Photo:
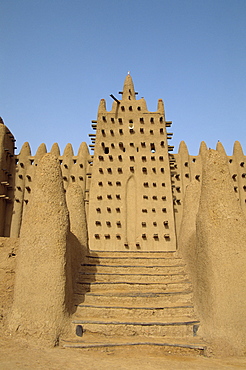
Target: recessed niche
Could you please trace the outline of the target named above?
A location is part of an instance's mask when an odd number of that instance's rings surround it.
[[[150,150],[153,154],[154,153],[156,152],[155,145],[156,144],[152,143],[150,145]]]

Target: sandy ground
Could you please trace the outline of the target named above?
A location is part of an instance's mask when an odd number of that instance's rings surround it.
[[[208,370],[235,369],[246,369],[246,358],[210,358],[199,356],[194,357],[163,354],[151,354],[147,351],[134,349],[134,350],[121,349],[119,350],[89,350],[54,348],[42,348],[28,344],[22,341],[1,337],[0,340],[0,370],[7,370],[23,369],[27,370],[46,369],[52,370],[59,369],[85,369],[90,370],[119,369],[142,370],[153,369],[157,370],[162,369],[181,370],[204,369]]]

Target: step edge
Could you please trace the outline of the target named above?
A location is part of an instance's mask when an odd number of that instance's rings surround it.
[[[192,325],[198,324],[201,322],[198,320],[187,321],[169,322],[164,322],[166,323],[160,322],[149,322],[145,323],[141,322],[128,322],[108,321],[104,321],[84,320],[73,320],[72,323],[75,324],[88,324],[107,325],[125,325],[144,326],[173,326]]]
[[[144,345],[149,346],[154,345],[152,346],[171,347],[175,347],[189,349],[193,349],[204,350],[204,352],[207,348],[207,346],[199,345],[172,344],[168,343],[150,342],[130,342],[126,343],[112,343],[92,344],[64,344],[63,347],[68,348],[101,348],[106,347],[127,346],[139,346]]]
[[[156,307],[134,307],[116,306],[103,306],[91,305],[81,304],[77,304],[76,307],[85,308],[105,309],[116,309],[139,310],[158,310],[171,309],[190,308],[194,308],[194,305],[175,306]]]

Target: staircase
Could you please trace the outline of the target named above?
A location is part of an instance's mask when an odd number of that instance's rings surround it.
[[[175,252],[120,252],[94,251],[87,256],[86,262],[82,265],[77,284],[76,301],[77,310],[73,317],[74,337],[63,341],[64,347],[88,348],[127,347],[136,346],[141,347],[158,348],[173,353],[204,353],[205,347],[196,335],[199,323],[194,313],[192,287],[187,275],[185,265]]]

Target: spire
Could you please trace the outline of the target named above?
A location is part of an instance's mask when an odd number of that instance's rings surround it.
[[[22,146],[22,148],[21,148],[19,156],[22,158],[26,158],[26,157],[31,155],[31,151],[30,146],[28,142],[25,142]]]
[[[242,147],[239,141],[235,141],[233,149],[233,155],[234,155],[239,158],[243,157],[244,155],[242,148]]]
[[[164,104],[162,99],[158,99],[157,111],[162,114],[164,114]]]
[[[106,112],[106,104],[105,99],[101,99],[99,105],[98,110],[98,114],[100,113],[102,114]]]
[[[133,82],[131,77],[128,71],[128,74],[125,79],[124,84],[123,90],[122,99],[132,100],[136,100],[135,93],[136,95]]]
[[[187,146],[185,142],[183,141],[181,141],[179,147],[179,153],[183,155],[184,156],[189,156],[189,154]]]
[[[224,148],[221,142],[219,141],[218,141],[216,146],[216,150],[221,154],[225,155],[226,157],[226,153]]]
[[[54,143],[52,146],[50,153],[56,156],[57,157],[61,156],[60,155],[60,150],[58,144],[59,143]]]
[[[71,144],[72,143],[68,143],[65,148],[63,154],[64,157],[70,157],[74,156],[73,148]]]
[[[199,154],[199,155],[204,156],[207,150],[207,146],[205,142],[203,140],[200,145]]]

